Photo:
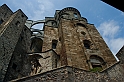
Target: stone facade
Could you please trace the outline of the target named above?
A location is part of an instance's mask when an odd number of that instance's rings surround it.
[[[121,60],[118,62],[97,30],[93,24],[89,24],[86,18],[82,17],[81,16],[80,12],[76,9],[71,7],[65,8],[61,10],[56,10],[54,17],[47,17],[46,16],[44,20],[35,21],[31,20],[27,20],[27,17],[20,9],[13,13],[5,4],[0,7],[0,64],[0,82],[8,82],[6,81],[15,82],[36,82],[34,81],[41,82],[59,82],[57,81],[64,82],[91,82],[89,81],[96,82],[123,82],[124,80],[123,75],[124,77],[124,69],[123,56],[124,52],[123,51],[123,47],[116,56]],[[40,23],[44,23],[43,30],[31,28],[34,25]]]

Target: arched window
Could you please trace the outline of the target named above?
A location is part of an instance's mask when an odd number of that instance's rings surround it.
[[[92,66],[93,70],[95,68],[97,68],[96,71],[101,71],[102,69],[102,64],[103,66],[105,62],[104,61],[102,58],[96,55],[91,55],[90,58],[90,62]]]
[[[52,49],[56,49],[57,43],[59,41],[55,40],[52,40]]]
[[[90,44],[92,43],[88,40],[84,40],[83,42],[84,46],[86,49],[90,49]]]

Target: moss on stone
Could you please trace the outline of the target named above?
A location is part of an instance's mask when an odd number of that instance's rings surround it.
[[[89,70],[92,72],[98,72],[102,71],[102,68],[100,67],[96,67],[92,69]]]

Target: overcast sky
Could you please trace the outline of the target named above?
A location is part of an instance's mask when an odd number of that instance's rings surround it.
[[[45,18],[46,17],[53,17],[55,13],[55,10],[60,10],[67,7],[73,7],[77,9],[78,9],[82,16],[83,17],[87,18],[89,24],[90,23],[95,25],[95,26],[98,30],[108,45],[114,55],[116,55],[116,54],[119,50],[124,44],[124,12],[121,11],[105,3],[100,0],[1,0],[0,3],[0,5],[5,4],[7,4],[12,11],[14,12],[19,9],[20,9],[27,15],[29,20],[41,20]]]

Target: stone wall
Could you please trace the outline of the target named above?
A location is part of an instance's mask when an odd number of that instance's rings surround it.
[[[0,81],[2,81],[5,76],[5,75],[7,71],[8,66],[14,50],[19,38],[19,37],[24,25],[27,18],[25,14],[20,10],[16,11],[13,15],[11,11],[11,10],[8,9],[9,8],[5,7],[4,8],[8,8],[6,9],[4,10],[8,10],[6,11],[5,11],[2,13],[9,11],[8,13],[10,13],[10,15],[5,16],[6,20],[4,20],[2,24],[0,26]],[[4,6],[6,6],[5,4]],[[3,5],[2,7],[3,8]]]
[[[123,46],[116,55],[119,60],[120,60],[121,64],[124,64],[124,44]],[[124,67],[124,66],[123,65],[123,67]]]
[[[100,53],[96,54],[101,57],[102,59],[103,57],[103,59],[106,63],[106,67],[104,68],[109,67],[118,61],[116,59],[110,50],[108,46],[105,42],[104,40],[94,25],[88,24],[87,25],[88,29],[87,29],[90,35],[90,37],[92,40],[92,42],[95,48],[94,49],[98,50],[96,51]],[[88,53],[91,54],[95,54],[93,53]]]
[[[117,57],[119,57],[120,61],[112,66],[106,69],[101,72],[87,71],[81,69],[68,66],[66,66],[55,69],[42,73],[32,76],[27,77],[23,77],[23,78],[10,81],[11,82],[124,82],[124,63],[122,61],[124,56],[123,54],[124,48],[123,46],[119,52],[118,51]]]
[[[28,56],[27,53],[31,52],[30,49],[30,43],[31,45],[30,41],[31,33],[30,29],[25,26],[24,26],[20,35],[17,43],[13,53],[10,61],[9,64],[6,75],[4,79],[5,82],[13,79],[20,78],[26,76],[28,76],[30,74],[31,70],[30,67],[31,69],[29,58],[28,60]]]
[[[35,53],[29,54],[29,58],[30,62],[33,62],[31,64],[33,68],[33,70],[32,70],[30,75],[36,75],[36,74],[45,72],[51,70],[55,68],[57,68],[57,64],[58,56],[55,51],[51,49],[51,50],[46,51],[41,53]],[[33,67],[34,65],[33,61],[34,63],[37,59],[38,63],[37,61],[37,69],[36,69]],[[36,60],[35,61],[32,59],[36,58]],[[30,67],[29,69],[31,69]]]
[[[2,18],[3,22],[9,19],[10,17],[13,13],[9,7],[5,4],[3,4],[0,8],[0,21]]]
[[[52,49],[52,40],[57,40],[58,42],[58,29],[56,28],[54,28],[50,26],[45,26],[44,31],[44,39],[43,43],[42,52],[46,51],[50,49]],[[56,50],[55,48],[54,50]]]
[[[85,56],[85,54],[83,50],[83,48],[84,48],[82,44],[83,42],[80,41],[79,37],[79,33],[77,32],[78,28],[78,27],[75,26],[75,23],[78,21],[74,20],[61,19],[60,25],[61,26],[57,28],[60,29],[59,33],[60,31],[59,35],[61,38],[61,42],[63,46],[60,48],[63,49],[61,48],[65,49],[61,51],[64,53],[60,55],[64,58],[63,59],[62,61],[65,62],[64,60],[66,60],[66,55],[67,57],[67,64],[70,66],[78,67],[83,69],[87,69],[88,71],[89,67],[88,69],[88,65],[86,61],[87,60]]]
[[[67,66],[52,70],[44,73],[38,74],[34,76],[26,77],[19,79],[17,79],[9,82],[123,82],[124,80],[124,74],[123,70],[124,70],[120,65],[118,62],[117,64],[116,64],[108,69],[102,72],[98,72],[94,73],[95,72],[85,71],[77,68],[69,67]]]

